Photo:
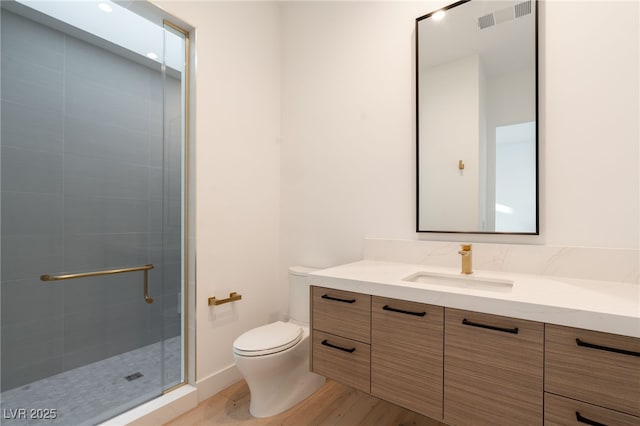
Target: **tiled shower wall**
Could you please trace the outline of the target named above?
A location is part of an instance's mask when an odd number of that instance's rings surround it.
[[[180,286],[181,205],[180,80],[166,78],[167,138],[163,143],[163,78],[158,70],[132,61],[4,10],[1,17],[1,61],[2,65],[1,108],[1,224],[2,228],[1,311],[2,391],[180,334],[179,296]],[[149,263],[156,265],[148,277],[153,305],[144,303],[141,272],[56,282],[40,282],[40,275],[142,265]]]

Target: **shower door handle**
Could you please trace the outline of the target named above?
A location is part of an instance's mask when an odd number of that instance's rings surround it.
[[[143,289],[145,302],[149,304],[153,303],[154,299],[149,296],[148,287],[148,271],[154,268],[153,264],[148,264],[143,266],[126,268],[113,269],[98,271],[60,275],[50,275],[46,274],[40,276],[41,281],[56,281],[81,278],[100,276],[124,273],[141,271],[144,273],[143,280]]]

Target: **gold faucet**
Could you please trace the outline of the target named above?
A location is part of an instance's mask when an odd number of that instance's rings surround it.
[[[461,244],[461,250],[458,252],[461,256],[461,274],[473,274],[472,267],[472,255],[471,244]]]

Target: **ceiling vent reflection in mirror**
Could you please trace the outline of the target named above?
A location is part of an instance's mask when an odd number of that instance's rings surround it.
[[[478,25],[481,30],[495,25],[521,17],[532,13],[532,9],[531,0],[528,0],[508,7],[503,8],[482,16],[478,18]]]

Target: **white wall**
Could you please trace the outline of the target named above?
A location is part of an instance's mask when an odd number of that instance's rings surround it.
[[[304,263],[326,266],[360,259],[363,237],[456,240],[621,248],[639,247],[639,174],[638,85],[639,15],[637,2],[570,2],[551,0],[541,9],[540,24],[541,202],[541,236],[478,236],[447,234],[415,234],[415,208],[414,19],[437,8],[442,2],[294,3],[283,6],[283,99],[282,212],[283,264]]]
[[[415,43],[413,32],[415,18],[427,12],[428,7],[418,3],[294,2],[283,5],[283,119],[282,174],[282,265],[300,263],[315,266],[327,266],[361,259],[363,236],[415,239]]]
[[[639,100],[639,3],[635,1],[618,1],[580,2],[552,1],[546,3],[544,33],[543,69],[545,80],[543,106],[545,117],[545,164],[546,242],[551,245],[564,245],[638,248],[640,211],[638,206],[640,117]]]
[[[196,71],[196,231],[197,292],[196,296],[197,360],[197,381],[202,382],[233,365],[232,341],[244,331],[276,319],[286,304],[288,289],[279,279],[280,161],[280,21],[279,4],[263,2],[186,2],[157,2],[159,6],[196,27],[197,58]],[[243,295],[242,301],[215,307],[207,307],[207,297],[225,298],[233,290]],[[221,381],[230,376],[222,374]]]
[[[419,159],[421,170],[419,185],[420,191],[420,229],[435,230],[480,230],[479,217],[480,165],[479,146],[481,100],[480,95],[481,66],[479,55],[471,55],[460,59],[421,70],[420,83],[420,93],[429,94],[422,99],[419,110],[421,123]],[[465,169],[459,170],[458,161],[463,161]]]

